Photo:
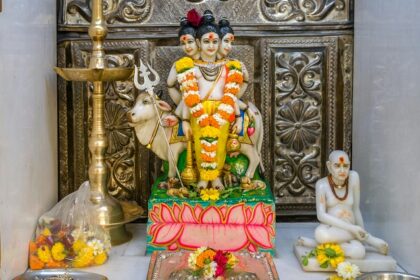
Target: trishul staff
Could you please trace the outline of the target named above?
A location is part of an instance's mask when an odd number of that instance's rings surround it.
[[[140,67],[135,66],[134,80],[134,84],[137,89],[141,91],[145,91],[149,94],[152,99],[153,106],[158,117],[159,129],[163,130],[163,126],[160,114],[159,115],[159,110],[156,103],[156,99],[159,97],[154,93],[154,87],[158,85],[160,81],[159,75],[147,62],[147,68],[144,63],[140,59]],[[168,138],[164,137],[166,143],[168,147],[170,155],[170,159],[175,167],[178,178],[181,178],[181,175],[177,166],[177,162],[175,162],[175,157],[172,150]],[[143,83],[139,83],[139,76],[143,79]],[[154,79],[152,80],[149,76],[153,73]],[[182,181],[180,179],[181,187],[185,187]],[[138,73],[140,69],[140,74]]]

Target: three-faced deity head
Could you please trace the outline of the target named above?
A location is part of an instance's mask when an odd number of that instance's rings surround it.
[[[234,40],[234,32],[230,25],[230,22],[226,19],[220,19],[219,24],[220,34],[221,40],[218,51],[218,58],[223,58],[228,56],[232,49],[232,44]]]
[[[329,159],[326,164],[329,172],[332,176],[333,178],[337,180],[342,181],[348,178],[350,169],[350,161],[348,156],[345,152],[340,150],[336,150],[336,151],[331,152],[329,156]]]

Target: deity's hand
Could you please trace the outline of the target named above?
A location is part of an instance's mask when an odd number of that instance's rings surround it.
[[[249,107],[246,111],[246,114],[247,112],[249,118],[251,119],[249,120],[255,120],[256,116],[255,112],[251,109]]]
[[[359,241],[367,240],[368,234],[362,227],[358,226],[354,226],[351,231]]]
[[[184,134],[186,135],[189,140],[192,135],[192,130],[190,122],[184,120],[182,123],[182,126]]]
[[[232,127],[232,133],[238,134],[242,131],[243,127],[243,124],[242,117],[237,117],[235,121],[235,123]]]

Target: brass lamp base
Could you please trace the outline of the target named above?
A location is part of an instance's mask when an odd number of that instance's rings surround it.
[[[131,240],[132,238],[132,233],[126,230],[125,224],[121,224],[123,225],[115,226],[105,226],[105,227],[109,233],[111,238],[111,244],[112,246],[116,246],[127,242]]]

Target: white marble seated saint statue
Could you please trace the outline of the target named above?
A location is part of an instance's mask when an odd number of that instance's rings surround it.
[[[384,241],[368,233],[364,228],[364,224],[359,206],[360,202],[360,183],[358,173],[354,171],[350,171],[350,163],[348,155],[342,151],[333,151],[330,155],[327,164],[329,175],[317,181],[316,186],[316,205],[317,217],[320,223],[315,230],[315,240],[310,238],[303,237],[299,237],[296,246],[301,246],[313,248],[320,244],[331,243],[339,244],[343,250],[346,258],[353,259],[363,259],[366,255],[366,249],[365,245],[368,245],[380,254],[387,255],[388,251],[388,244]]]

